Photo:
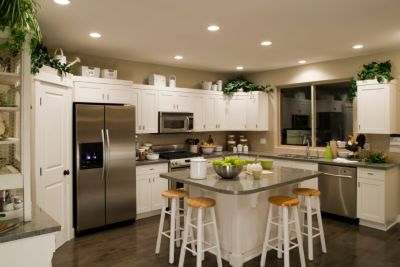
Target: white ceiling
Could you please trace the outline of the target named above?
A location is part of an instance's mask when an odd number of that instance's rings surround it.
[[[68,51],[100,56],[188,68],[226,72],[235,71],[236,65],[243,65],[246,71],[258,71],[298,65],[297,60],[304,59],[310,63],[357,56],[400,48],[400,0],[232,0],[112,0],[72,0],[69,6],[56,5],[52,0],[38,0],[42,7],[39,13],[39,20],[44,36],[45,45],[52,47],[61,47]],[[100,32],[104,37],[92,40],[87,34],[94,31]],[[222,28],[217,32],[208,32],[207,27],[211,24],[217,24]],[[262,40],[270,40],[273,44],[268,47],[259,46]],[[352,49],[353,44],[363,43],[365,48],[358,50]],[[185,56],[183,60],[178,61],[172,58],[177,54]]]

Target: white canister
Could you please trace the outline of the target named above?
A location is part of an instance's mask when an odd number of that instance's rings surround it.
[[[175,88],[176,86],[176,76],[174,75],[170,75],[169,78],[169,87],[171,87]]]
[[[222,91],[222,87],[223,83],[222,80],[218,80],[217,83],[217,89],[218,91]]]
[[[237,148],[238,153],[244,152],[243,151],[243,145],[239,144],[238,143]]]
[[[231,149],[233,149],[233,153],[237,153],[238,151],[237,147],[235,146]]]
[[[218,87],[217,84],[213,84],[212,87],[211,91],[212,90],[213,91],[217,91]]]
[[[190,164],[190,178],[193,179],[205,179],[207,176],[207,160],[202,157],[195,157],[197,158],[192,158]]]
[[[244,145],[243,147],[243,151],[244,153],[248,153],[249,151],[249,149],[247,145]]]
[[[206,90],[211,90],[212,86],[212,82],[210,81],[203,81],[202,84],[203,89]]]

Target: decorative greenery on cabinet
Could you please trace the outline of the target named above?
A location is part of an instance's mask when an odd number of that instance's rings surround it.
[[[388,61],[380,62],[372,62],[368,64],[365,64],[360,72],[358,72],[356,79],[352,79],[351,84],[352,82],[351,88],[349,92],[349,100],[352,101],[357,95],[357,87],[356,80],[368,80],[375,79],[380,83],[390,82],[390,81],[394,79],[391,72],[391,64],[390,60],[386,60]]]
[[[244,78],[244,77],[240,76],[236,78],[228,81],[223,90],[224,95],[231,95],[236,92],[243,90],[244,92],[261,91],[265,92],[270,93],[274,90],[272,86],[268,84],[264,86],[255,84],[248,81]]]

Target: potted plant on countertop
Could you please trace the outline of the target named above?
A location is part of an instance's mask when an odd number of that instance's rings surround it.
[[[223,94],[230,96],[237,92],[249,92],[260,91],[268,93],[272,93],[273,92],[273,88],[272,86],[268,84],[264,86],[265,85],[259,85],[252,83],[248,81],[243,77],[240,76],[236,78],[228,81],[223,90]]]
[[[390,60],[382,62],[372,62],[368,64],[365,64],[360,72],[358,72],[357,77],[351,81],[351,88],[349,92],[349,100],[352,101],[356,98],[357,94],[357,81],[364,81],[373,80],[379,83],[387,83],[394,79],[391,72],[391,64]],[[364,82],[367,83],[369,82]]]

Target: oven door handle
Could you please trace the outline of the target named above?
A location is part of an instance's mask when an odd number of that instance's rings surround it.
[[[353,177],[354,176],[348,175],[341,175],[328,173],[322,172],[323,175],[336,177],[343,178],[352,179]]]

